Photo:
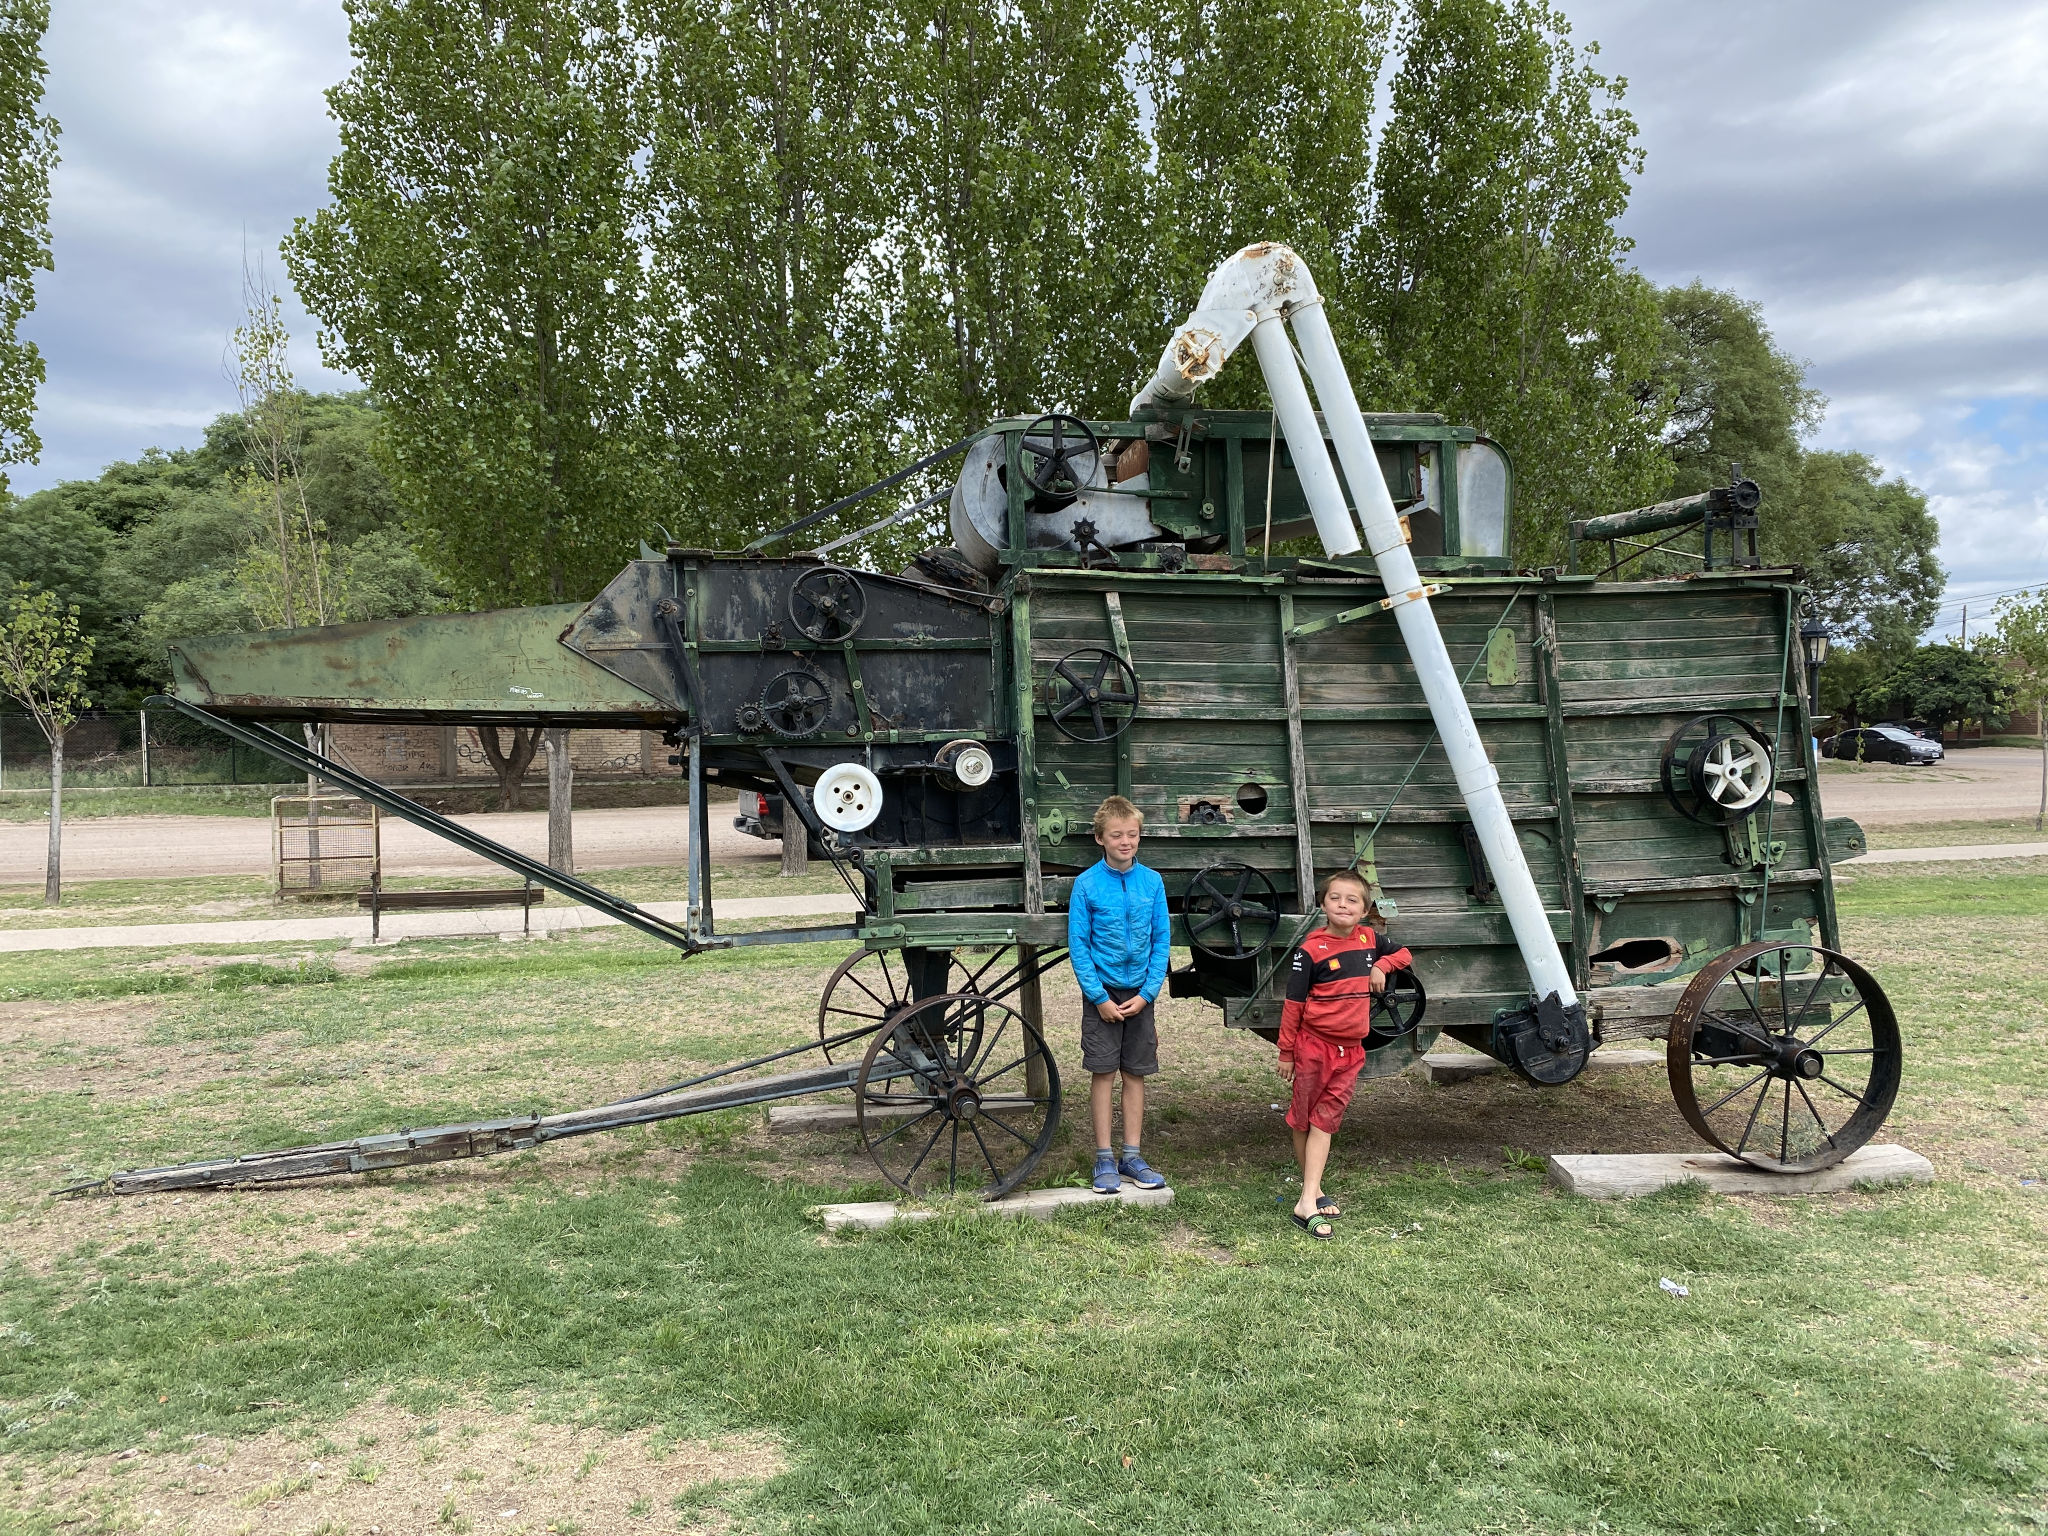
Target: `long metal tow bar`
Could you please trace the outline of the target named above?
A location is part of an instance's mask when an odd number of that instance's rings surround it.
[[[651,1094],[575,1111],[471,1121],[159,1167],[119,1171],[58,1189],[60,1195],[131,1194],[278,1182],[462,1160],[530,1149],[552,1141],[853,1086],[863,1067],[859,1059],[731,1082],[718,1081],[799,1054],[825,1049],[874,1033],[870,1024],[835,1037],[725,1066]]]

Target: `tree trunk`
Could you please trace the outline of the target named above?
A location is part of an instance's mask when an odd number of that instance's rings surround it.
[[[50,906],[61,905],[61,804],[65,731],[59,728],[51,737],[51,792],[45,890],[44,902]]]
[[[2036,827],[2037,833],[2043,830],[2044,818],[2048,818],[2048,697],[2037,701],[2037,723],[2040,733],[2042,753],[2042,770],[2041,797],[2037,808]]]
[[[548,764],[548,864],[563,873],[574,874],[572,827],[573,764],[570,757],[569,734],[567,728],[553,728],[544,733]]]
[[[538,728],[480,725],[476,728],[481,746],[499,781],[498,811],[516,811],[518,789],[538,746],[541,734]],[[500,729],[510,730],[512,739],[509,751],[502,743],[499,736]]]
[[[310,773],[306,777],[307,882],[309,890],[322,887],[318,798],[319,782],[317,775]],[[301,729],[309,752],[320,753],[323,745],[320,726],[307,722]]]
[[[808,832],[800,816],[785,800],[782,822],[781,863],[781,875],[787,877],[804,876],[808,871]]]

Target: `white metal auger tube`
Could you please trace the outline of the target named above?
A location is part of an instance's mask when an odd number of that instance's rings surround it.
[[[1583,1039],[1583,1013],[1501,795],[1498,775],[1486,753],[1407,544],[1312,277],[1297,254],[1280,244],[1251,245],[1225,261],[1211,277],[1193,314],[1168,345],[1155,374],[1132,407],[1185,402],[1250,335],[1324,547],[1332,556],[1353,553],[1362,546],[1283,326],[1291,321],[1363,525],[1364,545],[1374,559],[1540,1003],[1536,1021],[1554,1050],[1563,1013],[1578,1013],[1576,1033]]]

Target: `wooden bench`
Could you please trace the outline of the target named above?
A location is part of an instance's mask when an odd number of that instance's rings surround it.
[[[546,888],[529,883],[521,887],[427,890],[385,891],[377,881],[371,888],[358,894],[358,907],[371,913],[373,942],[380,937],[381,914],[385,911],[464,910],[519,906],[523,909],[523,932],[529,935],[531,907],[546,900]]]

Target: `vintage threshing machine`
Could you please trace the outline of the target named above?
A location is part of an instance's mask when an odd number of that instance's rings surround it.
[[[647,548],[588,604],[188,640],[175,647],[173,706],[681,949],[823,941],[854,946],[823,988],[813,1042],[589,1111],[439,1127],[113,1176],[118,1191],[291,1178],[488,1154],[611,1127],[836,1088],[853,1090],[863,1143],[895,1185],[1009,1191],[1030,1174],[1057,1131],[1061,1079],[1040,1032],[1039,973],[1062,959],[1067,891],[1092,860],[1091,810],[1114,790],[1146,811],[1146,859],[1164,874],[1185,962],[1171,988],[1219,1006],[1222,1027],[1274,1033],[1284,956],[1314,916],[1317,878],[1355,866],[1417,961],[1370,1041],[1371,1074],[1403,1071],[1444,1032],[1545,1086],[1569,1083],[1601,1041],[1664,1037],[1677,1108],[1707,1142],[1767,1169],[1808,1170],[1837,1161],[1868,1139],[1890,1110],[1902,1062],[1896,1019],[1869,973],[1839,952],[1830,862],[1862,851],[1854,824],[1823,819],[1794,650],[1802,592],[1796,572],[1758,564],[1754,485],[1574,525],[1575,546],[1704,528],[1705,567],[1685,579],[1640,581],[1510,566],[1511,461],[1497,444],[1435,416],[1361,414],[1307,270],[1284,246],[1255,246],[1222,265],[1124,421],[1005,420],[911,470],[949,463],[952,542],[892,576],[785,551],[812,518],[736,553]],[[687,918],[676,924],[491,843],[258,722],[436,720],[663,729],[691,788]],[[723,932],[711,901],[707,825],[720,787],[779,792],[861,901],[855,922],[794,930]],[[1266,372],[1275,412],[1203,410],[1192,396],[1248,338]],[[1313,534],[1322,553],[1283,559],[1274,547]]]

